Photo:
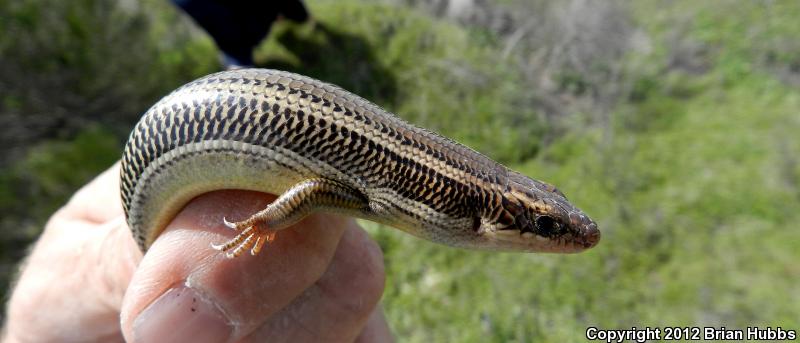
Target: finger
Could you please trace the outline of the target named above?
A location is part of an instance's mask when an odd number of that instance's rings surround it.
[[[351,342],[362,330],[381,297],[384,287],[384,272],[382,254],[377,244],[360,228],[348,228],[340,241],[333,259],[322,277],[289,305],[267,321],[256,331],[247,338],[244,342],[303,342],[310,341],[333,342]]]
[[[104,341],[123,340],[118,325],[120,304],[135,267],[141,257],[122,216],[118,190],[118,169],[112,167],[78,192],[69,203],[50,219],[25,263],[23,271],[15,286],[8,308],[7,336],[24,341]],[[107,217],[102,224],[94,221],[99,219],[90,213],[114,214],[117,208],[119,213]],[[117,197],[109,197],[103,202],[94,202],[98,198],[106,197],[102,192],[112,188]]]
[[[386,320],[383,310],[381,306],[377,306],[370,316],[364,328],[354,342],[359,343],[390,343],[394,341],[391,332],[391,330]]]
[[[121,203],[119,180],[120,178],[119,161],[76,192],[59,214],[67,210],[71,218],[77,218],[94,223],[103,223],[123,215],[123,211]]]
[[[73,226],[72,235],[60,235],[53,232],[45,233],[28,259],[25,268],[16,285],[8,307],[9,319],[7,328],[9,335],[24,341],[80,342],[122,340],[119,324],[119,311],[125,289],[138,259],[121,247],[133,243],[124,221],[120,220],[92,230]]]
[[[256,256],[244,255],[231,260],[210,247],[211,243],[225,242],[236,233],[223,225],[223,218],[244,218],[264,207],[275,198],[261,193],[240,191],[220,191],[206,194],[195,199],[183,209],[148,251],[134,276],[125,298],[121,315],[123,330],[127,339],[138,341],[210,341],[236,340],[248,334],[269,317],[284,307],[321,276],[330,261],[344,229],[355,225],[351,219],[327,215],[313,215],[295,226],[280,231],[275,241]]]

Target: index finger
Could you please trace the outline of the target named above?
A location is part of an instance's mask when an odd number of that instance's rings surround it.
[[[149,309],[158,309],[157,331],[171,328],[187,330],[203,329],[215,332],[204,336],[210,341],[241,338],[254,330],[264,319],[279,311],[318,279],[325,270],[345,229],[357,226],[352,219],[320,214],[310,216],[295,226],[280,231],[276,239],[257,256],[244,255],[231,260],[210,247],[211,243],[225,242],[234,233],[223,224],[223,217],[245,217],[265,207],[274,197],[262,193],[242,191],[217,191],[200,196],[189,203],[177,216],[150,248],[134,275],[125,297],[121,315],[123,330],[127,339],[134,338],[134,325],[140,325],[144,319],[136,318],[142,314],[153,317]],[[176,301],[188,301],[192,301],[191,313],[173,313],[187,308],[174,305]],[[147,331],[137,328],[136,333]]]

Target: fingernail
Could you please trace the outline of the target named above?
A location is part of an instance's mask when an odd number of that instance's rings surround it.
[[[229,339],[232,329],[219,309],[212,303],[200,296],[194,289],[183,286],[168,290],[148,307],[140,313],[133,323],[133,334],[135,342],[224,342]]]

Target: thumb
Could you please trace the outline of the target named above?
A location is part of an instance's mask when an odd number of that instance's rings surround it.
[[[351,219],[326,215],[312,215],[291,228],[279,231],[277,239],[256,256],[247,254],[231,259],[211,248],[211,243],[226,241],[234,232],[224,226],[222,217],[241,218],[259,211],[276,197],[262,193],[241,191],[215,191],[195,198],[176,216],[150,248],[135,273],[124,299],[121,315],[122,329],[127,340],[133,342],[221,342],[237,340],[248,335],[301,294],[322,276],[330,262],[345,229],[356,226]]]

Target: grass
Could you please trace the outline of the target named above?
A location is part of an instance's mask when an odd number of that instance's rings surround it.
[[[720,326],[740,328],[754,325],[796,327],[800,306],[800,270],[795,262],[800,258],[800,233],[793,229],[800,213],[796,159],[800,142],[791,132],[798,132],[800,93],[767,70],[756,68],[760,58],[728,26],[758,31],[758,25],[752,25],[757,8],[720,10],[716,7],[697,6],[698,21],[724,19],[727,26],[697,24],[686,34],[721,52],[709,59],[710,69],[701,76],[655,68],[656,72],[636,76],[655,81],[642,100],[622,104],[614,111],[610,127],[577,128],[541,151],[537,157],[515,165],[522,172],[557,184],[572,200],[598,220],[605,236],[601,244],[591,251],[575,256],[497,254],[451,250],[375,229],[389,262],[385,307],[398,336],[410,341],[580,341],[587,327],[620,328],[651,326]],[[676,21],[679,11],[646,28],[657,46],[667,33],[657,25]],[[658,49],[670,49],[660,45],[646,63],[663,63]],[[765,25],[773,26],[775,21],[794,22],[780,14]],[[682,8],[696,6],[687,1],[674,6]]]
[[[342,85],[386,107],[414,123],[437,130],[507,163],[526,174],[555,184],[598,222],[604,235],[600,246],[578,255],[543,255],[477,252],[447,248],[364,222],[384,250],[388,280],[382,306],[399,341],[579,341],[589,325],[609,329],[649,326],[723,326],[734,329],[757,325],[797,329],[800,307],[800,231],[796,230],[800,214],[800,138],[800,92],[793,82],[800,49],[793,38],[800,31],[799,6],[792,2],[743,2],[644,1],[629,5],[633,19],[652,49],[632,52],[625,60],[631,93],[613,109],[607,123],[579,119],[592,114],[575,113],[558,125],[561,132],[542,145],[541,136],[555,124],[541,120],[536,106],[526,106],[526,84],[512,63],[496,60],[500,38],[478,28],[467,28],[406,9],[364,2],[319,0],[309,3],[320,24],[317,29],[280,23],[255,55],[266,66],[297,71]],[[12,185],[22,173],[39,190],[26,201],[43,198],[57,205],[86,179],[113,161],[117,129],[94,128],[73,137],[39,144],[14,166],[0,172],[0,184]],[[215,58],[205,38],[195,36],[161,61],[184,71],[166,75],[166,84],[175,84],[207,67],[191,67],[198,61],[205,66]],[[0,207],[10,209],[16,194],[0,187]],[[41,223],[49,211],[30,213],[33,223]]]

